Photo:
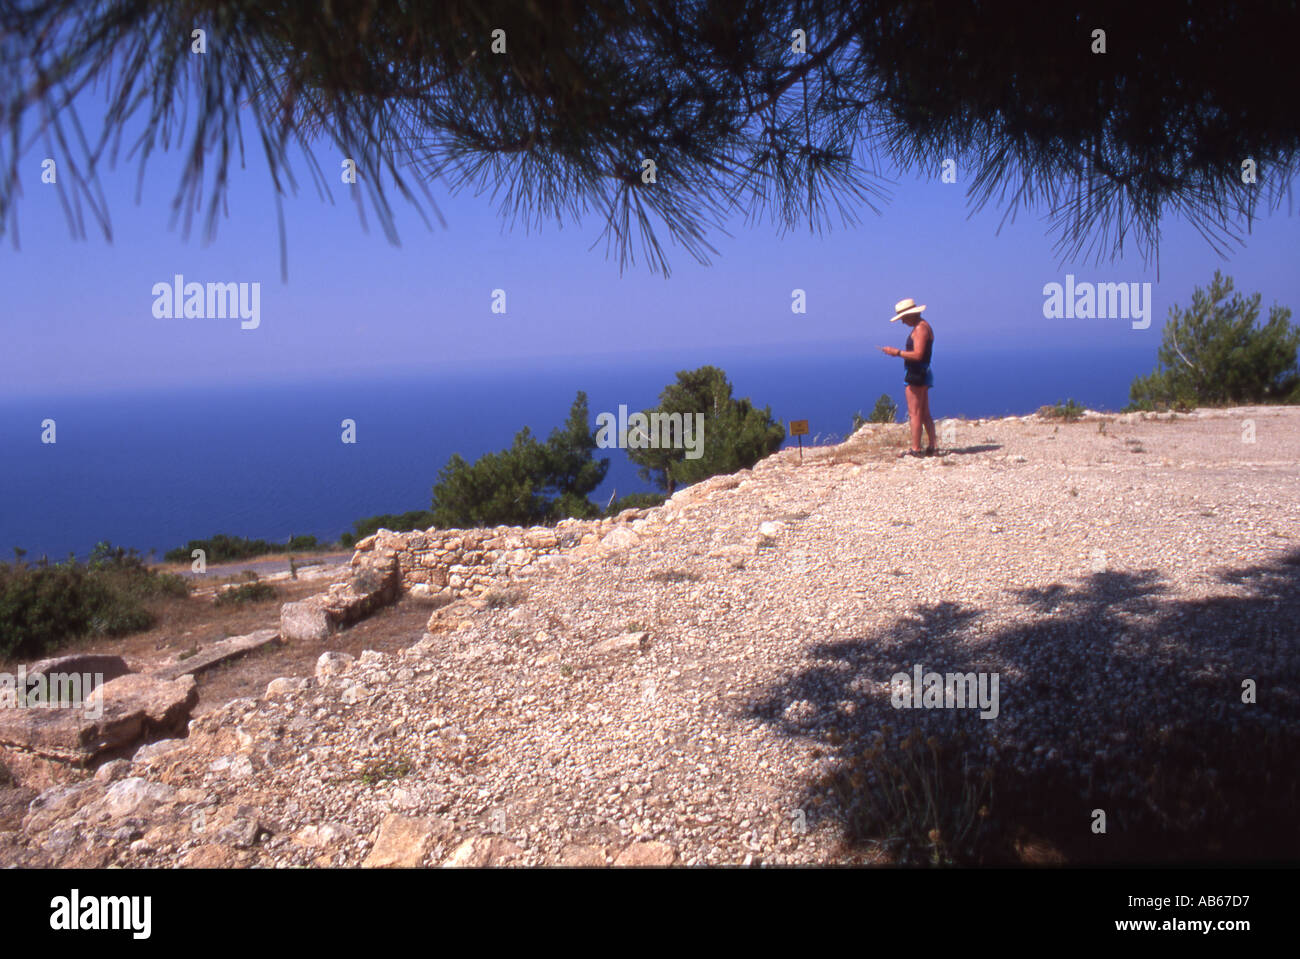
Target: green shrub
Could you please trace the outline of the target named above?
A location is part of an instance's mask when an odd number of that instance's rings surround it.
[[[382,528],[398,532],[426,529],[434,525],[433,513],[428,510],[414,510],[399,514],[380,514],[354,521],[352,532],[345,532],[340,538],[341,545],[350,549],[357,541],[373,534]]]
[[[263,540],[252,540],[242,537],[233,537],[222,533],[206,539],[191,540],[185,546],[164,552],[164,560],[171,562],[190,562],[193,550],[200,549],[204,551],[206,562],[210,564],[251,558],[274,552],[279,548]]]
[[[898,406],[888,394],[883,394],[878,398],[869,418],[869,422],[874,423],[891,424],[897,422]]]
[[[258,581],[246,583],[218,593],[214,600],[214,604],[218,606],[235,605],[269,600],[277,597],[277,591],[271,584]]]
[[[106,606],[109,600],[102,588],[90,581],[83,567],[62,565],[33,567],[5,564],[0,570],[0,652],[7,656],[39,656],[60,640],[88,633],[93,612]]]
[[[143,606],[144,601],[161,597],[182,597],[188,595],[189,585],[182,577],[157,573],[147,567],[135,551],[112,547],[109,543],[98,543],[84,565],[71,558],[63,563],[33,565],[0,563],[0,656],[42,656],[58,644],[80,637],[119,636],[151,627],[155,617]]]
[[[1078,420],[1086,409],[1072,398],[1052,406],[1043,406],[1038,411],[1038,415],[1051,419],[1060,419],[1066,422],[1072,422]]]
[[[1258,292],[1248,298],[1235,291],[1233,280],[1216,271],[1208,289],[1194,288],[1190,308],[1171,307],[1157,355],[1157,367],[1149,375],[1136,377],[1130,386],[1130,410],[1300,402],[1300,370],[1297,366],[1300,329],[1290,324],[1291,310],[1276,304],[1270,308],[1267,320],[1261,322],[1261,296]]]
[[[670,495],[680,486],[686,486],[716,475],[733,473],[750,467],[780,449],[786,435],[786,427],[772,417],[770,407],[758,408],[750,398],[733,398],[733,387],[723,369],[705,366],[694,370],[677,372],[675,380],[662,390],[658,407],[643,411],[653,429],[656,414],[660,414],[660,422],[669,422],[673,441],[666,445],[628,446],[627,457],[638,466],[641,479],[653,482]],[[688,420],[693,425],[697,414],[702,416],[703,436],[692,433],[692,440],[699,443],[696,458],[688,458],[685,446],[685,427]],[[677,431],[673,416],[679,416],[681,432]]]
[[[992,846],[992,771],[970,763],[962,740],[944,744],[915,730],[899,742],[889,742],[883,732],[872,747],[854,755],[824,783],[837,793],[847,815],[847,832],[851,841],[876,843],[898,864],[926,865],[977,864],[986,858]]]
[[[183,577],[175,574],[163,573],[151,573],[147,575],[123,575],[110,572],[99,574],[101,578],[117,591],[125,595],[141,600],[159,597],[170,597],[183,598],[189,594],[191,584]]]
[[[432,496],[433,523],[442,528],[468,528],[498,525],[548,525],[566,517],[596,518],[602,511],[586,497],[604,480],[609,464],[609,458],[594,459],[598,441],[590,426],[586,393],[578,391],[564,426],[552,430],[546,442],[538,441],[527,426],[518,432],[510,448],[485,454],[471,464],[455,453],[440,472]]]
[[[167,551],[163,558],[169,562],[191,562],[193,549],[203,549],[208,564],[236,561],[277,553],[312,551],[322,548],[315,536],[295,536],[285,543],[275,543],[260,539],[254,540],[243,537],[218,534],[207,539],[191,540],[185,546]]]
[[[369,763],[365,768],[358,773],[356,778],[365,785],[369,786],[388,781],[399,779],[407,775],[412,770],[412,765],[408,757],[402,756],[394,760],[380,760]]]

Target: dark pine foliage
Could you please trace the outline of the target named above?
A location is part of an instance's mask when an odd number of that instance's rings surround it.
[[[822,229],[888,197],[876,172],[885,165],[938,177],[944,158],[954,158],[973,207],[993,201],[1009,216],[1031,204],[1051,220],[1063,254],[1117,255],[1128,241],[1154,255],[1161,215],[1184,214],[1219,248],[1241,236],[1262,204],[1279,205],[1295,172],[1300,119],[1284,69],[1300,41],[1300,7],[1292,0],[1213,5],[1189,0],[1008,0],[999,4],[902,0],[634,0],[598,3],[471,0],[395,3],[337,0],[325,5],[284,0],[11,0],[0,5],[0,226],[17,238],[16,198],[35,143],[58,157],[69,224],[80,234],[86,206],[108,236],[109,216],[97,172],[117,155],[122,132],[142,165],[156,148],[179,147],[188,157],[175,199],[187,231],[197,210],[209,236],[216,230],[230,166],[251,142],[269,158],[278,200],[299,185],[289,160],[301,148],[317,188],[329,191],[344,156],[358,165],[357,202],[367,197],[390,241],[397,241],[390,201],[399,197],[436,212],[427,184],[494,191],[504,218],[535,224],[595,213],[622,267],[641,253],[653,269],[668,270],[663,235],[703,263],[712,251],[707,234],[735,212]],[[72,101],[90,89],[108,96],[107,125],[98,131],[79,122]],[[191,52],[194,28],[206,30],[206,53]],[[1243,183],[1242,163],[1256,163],[1259,183]],[[794,30],[805,31],[806,53],[791,49]],[[655,183],[643,182],[644,159],[655,161]],[[1105,31],[1105,53],[1092,52],[1097,28]],[[493,52],[495,30],[504,30],[505,52]]]

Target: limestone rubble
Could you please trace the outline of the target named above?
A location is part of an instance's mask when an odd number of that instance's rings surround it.
[[[39,794],[16,832],[0,835],[0,862],[29,866],[679,865],[850,861],[840,842],[841,797],[823,785],[858,743],[888,729],[979,738],[971,761],[995,757],[1010,768],[1078,784],[1080,809],[1142,802],[1143,774],[1124,764],[1146,740],[1177,728],[1228,730],[1248,721],[1276,730],[1300,729],[1300,660],[1293,631],[1300,605],[1300,409],[1256,408],[1173,417],[1091,416],[1070,425],[1033,417],[957,423],[940,458],[896,460],[898,427],[868,427],[844,445],[778,453],[749,470],[683,490],[662,507],[601,524],[564,524],[552,530],[383,532],[359,545],[355,566],[395,563],[404,595],[451,591],[402,653],[346,656],[330,650],[327,631],[315,675],[276,679],[261,697],[233,701],[189,722],[187,738],[157,742]],[[999,673],[1003,699],[995,721],[958,709],[897,709],[891,702],[891,676],[914,668]],[[1257,702],[1242,704],[1242,680],[1258,683]]]

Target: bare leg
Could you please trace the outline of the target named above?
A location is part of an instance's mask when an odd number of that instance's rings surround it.
[[[925,389],[907,385],[905,389],[908,411],[911,436],[911,448],[915,451],[921,451],[922,416],[922,399]]]
[[[918,391],[920,395],[920,403],[921,419],[928,437],[930,448],[937,448],[937,442],[935,425],[930,410],[928,387],[919,387]],[[914,430],[914,445],[919,445],[919,430]]]

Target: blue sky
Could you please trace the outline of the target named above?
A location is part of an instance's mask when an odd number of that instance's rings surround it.
[[[620,273],[616,259],[606,256],[599,217],[531,232],[504,223],[492,198],[430,186],[447,224],[428,230],[410,207],[396,206],[402,246],[391,246],[373,221],[365,233],[345,185],[334,180],[332,205],[319,197],[302,163],[296,164],[300,192],[286,201],[290,277],[282,283],[272,188],[260,155],[249,149],[246,169],[232,168],[227,213],[210,245],[170,224],[180,161],[176,151],[152,159],[136,204],[137,164],[128,160],[100,173],[114,228],[111,244],[90,224],[86,241],[72,239],[56,191],[40,181],[43,146],[28,151],[19,206],[21,248],[0,247],[5,347],[0,353],[0,395],[78,394],[413,372],[561,363],[567,358],[603,356],[611,363],[658,354],[683,363],[706,362],[711,351],[752,350],[756,356],[862,350],[902,339],[887,321],[893,302],[908,295],[927,305],[939,348],[947,351],[1016,348],[1067,351],[1148,343],[1152,362],[1169,305],[1188,303],[1193,287],[1206,285],[1217,268],[1233,276],[1240,291],[1263,293],[1264,302],[1300,307],[1299,220],[1285,209],[1256,222],[1244,245],[1222,259],[1185,221],[1164,223],[1159,274],[1132,250],[1123,260],[1059,262],[1041,210],[1025,211],[998,233],[999,209],[969,216],[965,187],[930,178],[892,174],[892,197],[879,216],[863,208],[859,225],[816,236],[738,220],[709,238],[719,252],[711,266],[698,265],[681,248],[669,252],[674,273],[667,280],[639,264]],[[1150,330],[1134,331],[1126,320],[1043,319],[1043,286],[1068,274],[1099,282],[1153,282],[1154,312]],[[242,331],[237,320],[154,318],[152,287],[178,273],[195,282],[261,282],[261,327]],[[807,291],[807,315],[791,314],[793,288]],[[495,287],[507,292],[506,315],[489,310]],[[323,149],[317,154],[324,171],[338,170],[338,158]],[[98,112],[82,113],[97,133]]]

